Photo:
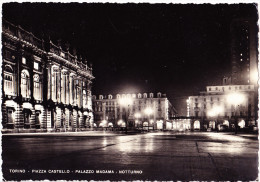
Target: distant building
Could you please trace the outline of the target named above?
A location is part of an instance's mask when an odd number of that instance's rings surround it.
[[[68,51],[64,51],[61,47],[55,45],[51,42],[46,42],[36,37],[30,32],[28,32],[20,27],[3,20],[2,25],[2,82],[2,120],[3,132],[35,132],[58,131],[74,131],[83,130],[93,126],[93,121],[91,87],[93,76],[91,67],[87,66],[86,61],[82,61],[75,55],[71,55]]]
[[[167,98],[166,95],[159,92],[155,95],[154,93],[123,94],[109,95],[105,95],[93,96],[93,100],[94,122],[96,127],[125,127],[127,122],[127,127],[144,128],[162,129],[171,129],[172,125],[168,118],[177,115],[177,112]],[[128,103],[121,103],[124,102],[130,102]]]
[[[251,20],[238,18],[240,19],[235,19],[231,22],[230,29],[231,40],[230,45],[231,51],[230,49],[231,55],[231,84],[236,85],[247,85],[245,84],[257,85],[257,57],[258,59],[257,50],[258,47],[257,42],[257,28],[256,21],[254,22]]]
[[[231,68],[231,72],[230,77],[223,77],[223,85],[213,86],[207,86],[205,91],[201,92],[195,96],[190,96],[187,101],[187,117],[194,117],[195,121],[191,121],[191,128],[204,129],[210,128],[215,129],[219,125],[225,125],[230,128],[233,128],[237,121],[240,128],[242,128],[257,125],[256,121],[257,117],[258,92],[257,91],[258,86],[257,82],[258,80],[257,57],[258,59],[257,50],[257,24],[251,20],[238,18],[237,19],[233,19],[230,25],[230,32],[231,40],[230,38]]]
[[[255,104],[255,90],[254,85],[224,85],[222,86],[207,86],[205,92],[200,92],[200,94],[196,96],[190,96],[187,101],[187,109],[188,111],[187,115],[193,117],[198,118],[202,121],[203,119],[203,126],[198,127],[201,129],[205,129],[209,128],[216,129],[217,125],[226,125],[231,128],[235,124],[234,121],[235,117],[237,117],[239,121],[240,128],[256,125],[255,120],[255,107],[257,107]]]

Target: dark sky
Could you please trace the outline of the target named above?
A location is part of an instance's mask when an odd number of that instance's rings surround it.
[[[44,3],[9,3],[3,5],[3,18],[15,24],[19,24],[27,30],[31,31],[38,37],[49,37],[56,44],[58,39],[63,43],[70,43],[71,49],[76,48],[80,54],[93,64],[93,73],[95,77],[93,84],[93,94],[102,94],[130,92],[161,92],[166,93],[171,102],[179,112],[179,115],[186,115],[186,108],[185,101],[187,97],[205,89],[205,85],[217,85],[222,83],[221,78],[225,75],[229,75],[230,69],[230,35],[229,30],[231,20],[236,17],[248,17],[257,19],[257,8],[254,4],[214,5],[205,4],[199,5],[155,4],[97,4],[75,3],[64,4]]]

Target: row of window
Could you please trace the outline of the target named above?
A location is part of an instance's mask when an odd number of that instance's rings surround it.
[[[196,102],[194,109],[194,110],[200,107]],[[207,109],[207,105],[205,103],[203,106],[204,109]],[[211,102],[210,107],[213,108],[214,106],[213,102],[212,104]],[[234,107],[235,106],[231,105],[231,109],[234,109]],[[228,108],[226,104],[225,103],[224,108]],[[242,106],[241,104],[240,106]],[[201,105],[201,107],[202,107],[202,106]]]
[[[14,95],[16,94],[15,87],[15,82],[13,73],[5,72],[4,73],[4,90],[6,94],[10,95]],[[23,70],[21,73],[21,95],[26,98],[29,98],[31,94],[30,91],[30,82],[29,73],[27,70]],[[42,100],[42,85],[38,74],[35,74],[33,77],[33,82],[34,86],[33,90],[34,98],[37,100]]]
[[[116,102],[112,101],[108,101],[104,103],[108,106],[112,105],[110,106],[113,106],[119,104],[115,101]],[[147,100],[148,101],[144,100],[143,103],[141,100],[137,102],[137,104],[138,102],[140,106],[142,103],[146,104],[147,104],[150,102]],[[98,101],[97,100],[96,105],[99,105],[103,103],[104,102],[100,102]],[[153,100],[150,100],[151,105],[153,102],[155,103],[157,101]],[[161,100],[158,100],[158,104],[161,104]],[[133,104],[134,106],[136,104],[136,101],[134,101]]]
[[[211,97],[208,99],[211,101],[215,100],[220,101],[220,98],[218,97],[214,99],[215,98]],[[207,98],[203,98],[203,101],[206,102],[207,100]],[[197,98],[193,99],[195,100],[195,102],[198,102],[198,98]],[[194,98],[190,98],[190,100],[194,100],[192,99]],[[196,104],[196,103],[195,103],[195,104]]]
[[[136,94],[122,94],[120,97],[120,94],[117,94],[116,97],[117,99],[124,98],[136,98]],[[138,95],[137,93],[137,98],[142,98],[147,98],[148,96],[148,94],[146,93],[143,94],[143,97],[142,96],[142,95],[140,92]],[[154,98],[154,94],[152,93],[149,94],[150,99],[151,98]],[[103,95],[99,95],[99,99],[104,99],[104,96]],[[113,96],[112,95],[108,95],[108,99],[113,99]],[[161,97],[161,93],[157,93],[157,97],[159,98]]]
[[[15,128],[14,127],[14,112],[13,108],[7,108],[7,115],[6,124],[6,128],[11,129]],[[31,126],[31,111],[28,109],[24,109],[23,112],[23,114],[24,128],[29,129]],[[35,125],[36,129],[40,129],[40,114],[41,112],[36,110],[35,113]],[[56,114],[54,111],[52,114],[53,117],[51,123],[51,127],[53,127],[55,126],[55,122]],[[65,125],[65,118],[64,113],[61,118],[60,125],[62,127],[66,126]],[[73,118],[72,113],[68,122],[68,126],[71,127],[73,122]],[[76,122],[76,127],[79,127],[79,121],[78,116]],[[87,121],[87,118],[86,117],[83,121],[83,125],[84,127]]]
[[[242,90],[242,86],[239,86],[231,87],[229,85],[228,90],[236,89],[234,90]],[[213,91],[213,87],[209,87],[208,89],[209,91]],[[215,87],[215,91],[219,90],[220,87]],[[224,90],[225,92],[226,87],[221,87],[223,92]],[[251,88],[250,84],[248,87],[247,85],[247,89],[251,89]],[[246,88],[245,86],[244,89]]]
[[[113,111],[117,110],[117,112],[120,112],[120,108],[118,107],[114,108],[116,107],[107,107],[106,106],[105,111]],[[102,112],[103,111],[102,107],[94,107],[94,111],[98,112]],[[140,112],[142,107],[140,106],[136,107],[138,108],[133,108],[132,111],[135,112],[136,110]],[[159,107],[157,110],[160,111],[162,111],[162,108]],[[125,112],[125,108],[122,108],[122,112]],[[130,111],[130,109],[127,110]]]
[[[236,117],[237,115],[242,116],[248,116],[249,113],[246,111],[240,111],[238,115],[238,113],[236,113]],[[195,111],[195,116],[198,117],[199,115],[199,111]],[[225,112],[224,115],[226,118],[228,116],[228,112]],[[208,115],[204,112],[202,112],[202,116],[206,116]],[[235,112],[231,112],[231,116],[235,116]]]

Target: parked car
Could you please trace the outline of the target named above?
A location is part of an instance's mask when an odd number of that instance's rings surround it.
[[[221,131],[228,131],[228,126],[226,125],[219,125],[218,130]]]
[[[212,131],[212,128],[207,128],[207,131],[210,132]]]

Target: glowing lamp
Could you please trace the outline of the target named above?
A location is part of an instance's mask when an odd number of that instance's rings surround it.
[[[153,110],[152,109],[148,107],[149,108],[147,108],[144,110],[145,114],[149,115],[153,113]]]

